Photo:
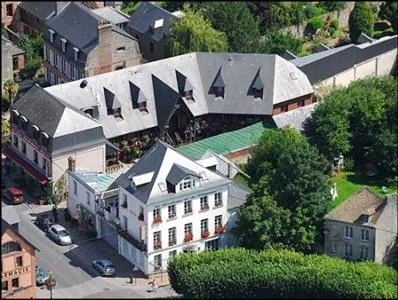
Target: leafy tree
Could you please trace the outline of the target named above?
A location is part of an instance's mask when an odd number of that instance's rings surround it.
[[[247,4],[249,8],[253,14],[258,20],[259,24],[259,29],[262,35],[263,34],[264,34],[268,28],[272,26],[271,19],[271,6],[272,2],[264,1],[248,1]]]
[[[337,89],[328,94],[315,110],[312,115],[311,123],[314,133],[311,138],[312,142],[317,145],[318,149],[331,160],[340,154],[354,158],[357,165],[370,161],[379,166],[380,170],[387,176],[395,176],[397,165],[397,156],[396,149],[398,145],[396,133],[398,129],[397,124],[397,80],[390,76],[364,79],[353,82],[346,88]]]
[[[389,1],[387,2],[383,2],[380,8],[379,15],[380,18],[383,19],[388,20],[391,24],[394,31],[396,34],[398,31],[398,2],[394,1]]]
[[[224,32],[227,36],[230,52],[251,53],[258,51],[259,47],[260,34],[259,30],[258,23],[251,13],[246,3],[242,2],[209,2],[201,10],[205,18],[208,19],[216,30]]]
[[[133,14],[135,10],[139,7],[142,2],[143,1],[134,2],[136,1],[123,1],[123,3],[121,7],[121,11],[129,15]]]
[[[309,251],[321,233],[323,217],[331,206],[330,186],[328,177],[329,165],[326,159],[319,153],[317,149],[309,144],[306,138],[293,129],[285,128],[280,130],[266,130],[254,150],[247,166],[247,171],[251,178],[251,184],[254,191],[249,201],[239,208],[239,218],[237,230],[238,238],[248,247],[263,249],[270,246],[277,247],[289,247],[301,251]]]
[[[44,42],[42,34],[42,32],[35,37],[32,38],[31,41],[33,53],[37,55],[38,56],[43,57],[43,46]]]
[[[323,28],[325,24],[324,23],[323,19],[320,17],[313,17],[313,18],[309,20],[308,24],[314,32],[315,31],[318,29],[319,29]]]
[[[157,4],[164,9],[170,12],[174,12],[177,11],[182,10],[185,2],[175,1],[166,1],[162,2],[158,2]]]
[[[265,40],[263,43],[263,52],[265,53],[283,55],[286,50],[292,51],[294,53],[298,53],[302,51],[302,41],[294,36],[293,34],[289,33],[283,33],[276,29],[270,29],[265,36]]]
[[[372,37],[375,20],[374,14],[370,5],[368,2],[356,2],[353,9],[350,14],[349,19],[349,29],[350,39],[355,43],[362,32]]]
[[[7,93],[10,100],[12,102],[13,97],[14,97],[18,90],[18,86],[13,80],[9,79],[8,80],[4,82],[3,87],[4,91]]]
[[[171,23],[167,36],[169,57],[197,51],[210,52],[227,52],[228,48],[228,42],[225,33],[220,32],[211,27],[211,23],[203,18],[200,12],[194,12],[188,11],[182,18],[172,24]]]

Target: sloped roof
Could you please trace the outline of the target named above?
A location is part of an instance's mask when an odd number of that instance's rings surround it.
[[[289,62],[276,55],[262,54],[212,53],[196,52],[156,61],[120,70],[86,78],[87,84],[86,88],[80,88],[81,80],[57,85],[46,88],[48,92],[62,99],[79,109],[99,105],[99,120],[103,125],[105,136],[111,138],[125,134],[164,125],[179,97],[179,83],[177,79],[176,70],[186,77],[192,87],[194,101],[182,100],[194,117],[211,113],[238,114],[272,115],[272,105],[312,93],[313,89],[305,74]],[[124,120],[117,122],[114,117],[106,115],[106,107],[103,92],[104,87],[114,92],[122,106],[122,113]],[[137,86],[147,98],[147,112],[142,112],[133,108],[129,81]],[[224,100],[216,100],[211,88],[220,68],[225,86]],[[261,101],[254,99],[250,87],[259,69],[264,87],[264,95]]]
[[[359,219],[362,214],[367,214],[370,210],[376,213],[372,216],[376,216],[378,211],[382,209],[385,204],[385,199],[371,191],[367,188],[361,188],[361,189],[325,216],[325,219],[330,220],[340,221],[350,223],[354,223]],[[377,218],[371,217],[368,223],[372,225],[376,224]]]
[[[244,128],[237,130],[220,134],[215,136],[211,137],[186,145],[182,146],[178,148],[181,152],[185,154],[191,158],[196,160],[201,159],[204,153],[209,149],[218,154],[225,154],[239,150],[248,148],[252,146],[257,144],[258,140],[265,131],[265,129],[270,128],[270,126],[264,122],[259,122]]]
[[[101,17],[102,18],[107,20],[114,24],[116,24],[127,23],[129,20],[129,16],[120,11],[113,8],[114,7],[107,6],[105,7],[104,7],[92,10],[93,13]]]
[[[158,41],[163,38],[167,31],[169,22],[176,21],[178,18],[166,10],[153,4],[150,2],[142,2],[136,10],[130,17],[129,21],[128,26],[137,31],[141,33],[149,33],[150,27],[154,25],[157,20],[163,19],[163,26],[154,29],[152,37],[153,40]]]
[[[211,188],[227,184],[229,180],[226,179],[212,171],[208,170],[184,155],[166,143],[159,141],[150,149],[143,156],[131,169],[119,177],[118,181],[119,185],[125,189],[142,202],[146,204],[152,204],[160,202],[165,199],[172,199],[176,194],[169,192],[162,192],[158,184],[166,184],[168,176],[172,173],[172,179],[173,183],[182,173],[199,174],[205,171],[208,180],[202,182],[200,187],[195,189],[202,189]],[[133,189],[131,185],[131,177],[154,172],[150,182],[146,184],[140,185]],[[190,193],[190,191],[179,192],[177,196]],[[177,163],[178,167],[174,167]]]
[[[98,44],[98,37],[97,22],[106,20],[95,14],[89,9],[80,3],[72,2],[58,14],[51,18],[46,23],[46,25],[64,38],[69,42],[86,54]]]
[[[178,183],[187,176],[190,175],[192,175],[196,177],[200,177],[198,174],[193,171],[186,168],[180,165],[175,163],[170,170],[166,178],[166,181],[174,185],[175,185]]]
[[[11,206],[2,207],[1,212],[3,222],[4,221],[9,225],[17,224],[21,222],[21,220],[18,215],[14,207],[10,205]]]
[[[21,1],[19,5],[18,6],[29,13],[43,21],[51,14],[55,11],[56,7],[56,1]]]
[[[282,128],[288,126],[297,130],[301,132],[305,130],[304,126],[306,121],[311,117],[311,115],[318,103],[314,103],[309,105],[276,115],[272,116],[275,123],[278,128]]]
[[[2,46],[1,44],[2,50],[2,55],[4,55],[11,57],[15,55],[21,54],[25,53],[25,51],[17,46],[4,36],[2,34]],[[5,53],[6,51],[6,54]]]

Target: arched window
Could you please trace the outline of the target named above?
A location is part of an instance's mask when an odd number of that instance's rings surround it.
[[[2,245],[2,255],[3,255],[14,252],[21,251],[21,248],[19,244],[13,241],[12,242],[8,242]]]
[[[180,190],[183,191],[188,189],[192,189],[193,188],[195,183],[193,179],[189,176],[185,178],[180,184]]]

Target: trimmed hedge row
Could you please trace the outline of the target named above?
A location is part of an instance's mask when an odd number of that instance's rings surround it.
[[[170,282],[174,290],[188,298],[307,298],[397,298],[397,273],[394,269],[370,262],[347,262],[341,259],[329,257],[324,255],[306,255],[286,250],[270,250],[259,252],[239,248],[216,251],[209,251],[198,254],[182,254],[175,257],[170,261],[168,270]]]

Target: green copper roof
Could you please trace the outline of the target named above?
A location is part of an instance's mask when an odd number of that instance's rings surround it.
[[[193,143],[179,147],[178,150],[195,160],[200,159],[205,152],[209,149],[213,151],[218,154],[226,154],[230,152],[248,148],[256,144],[262,134],[266,128],[271,128],[271,125],[264,122],[259,122],[244,128],[239,129],[234,131],[228,132],[204,139]]]

